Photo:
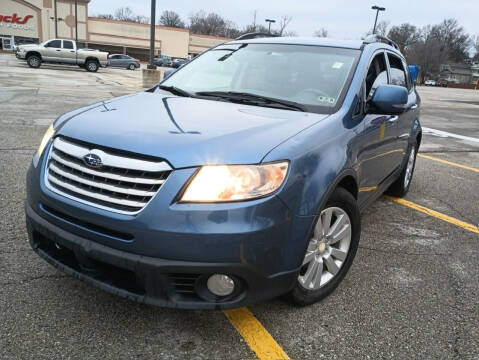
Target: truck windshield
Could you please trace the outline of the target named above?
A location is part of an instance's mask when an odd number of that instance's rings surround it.
[[[265,97],[288,101],[303,105],[311,112],[330,112],[338,103],[358,60],[360,54],[360,50],[314,46],[277,44],[227,44],[220,46],[205,53],[173,74],[161,84],[165,87],[172,87],[184,90],[194,95],[198,93],[203,94],[210,92],[254,94]]]

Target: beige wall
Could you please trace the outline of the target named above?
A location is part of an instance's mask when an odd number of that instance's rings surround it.
[[[12,25],[8,26],[5,22],[0,23],[0,34],[21,36],[39,38],[41,42],[55,37],[55,21],[49,18],[54,16],[54,0],[0,0],[0,15],[10,16],[14,13],[23,18],[26,14],[35,16],[28,20],[23,29],[18,26],[15,29]],[[57,17],[63,19],[63,21],[58,21],[58,38],[74,38],[75,34],[74,9],[74,0],[57,0]],[[86,40],[87,30],[88,1],[84,0],[78,0],[78,16],[79,40],[82,41]]]
[[[88,20],[89,42],[94,43],[100,43],[124,46],[127,47],[140,47],[149,48],[150,40],[150,26],[147,24],[142,24],[112,20],[99,19],[90,17]],[[188,54],[188,48],[189,34],[188,30],[156,26],[156,30],[155,37],[157,53],[165,54],[174,57],[179,57],[186,58]]]
[[[205,35],[194,34],[190,34],[189,41],[189,54],[198,54],[210,48],[226,42],[232,40],[228,38],[211,36]]]

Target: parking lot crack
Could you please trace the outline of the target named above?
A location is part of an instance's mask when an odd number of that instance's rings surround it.
[[[4,282],[0,283],[0,286],[19,285],[25,284],[33,281],[47,279],[55,279],[66,278],[69,276],[65,275],[44,275],[40,276],[34,276],[15,281]]]

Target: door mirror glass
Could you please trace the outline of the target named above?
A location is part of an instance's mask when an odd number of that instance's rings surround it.
[[[392,85],[382,85],[378,86],[369,102],[369,106],[368,113],[376,113],[390,115],[398,114],[402,113],[405,109],[408,99],[408,92],[406,88],[402,86]]]

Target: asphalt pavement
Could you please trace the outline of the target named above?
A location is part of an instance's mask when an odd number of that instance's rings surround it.
[[[424,134],[412,185],[405,204],[383,196],[364,212],[362,219],[362,237],[356,258],[344,281],[332,295],[320,303],[302,308],[292,306],[282,298],[250,306],[249,310],[261,329],[272,337],[269,343],[260,332],[254,345],[248,338],[248,320],[235,322],[221,311],[190,311],[166,309],[137,304],[95,289],[58,271],[37,256],[28,246],[23,206],[25,197],[25,175],[33,154],[49,124],[66,111],[101,100],[142,90],[140,70],[102,69],[97,73],[89,73],[80,68],[61,66],[44,66],[40,69],[31,69],[10,54],[0,54],[0,359],[244,359],[265,358],[257,347],[279,346],[290,359],[370,359],[384,358],[413,359],[479,359],[479,143],[445,135]],[[428,128],[479,140],[479,91],[419,87],[422,103],[422,125]]]

